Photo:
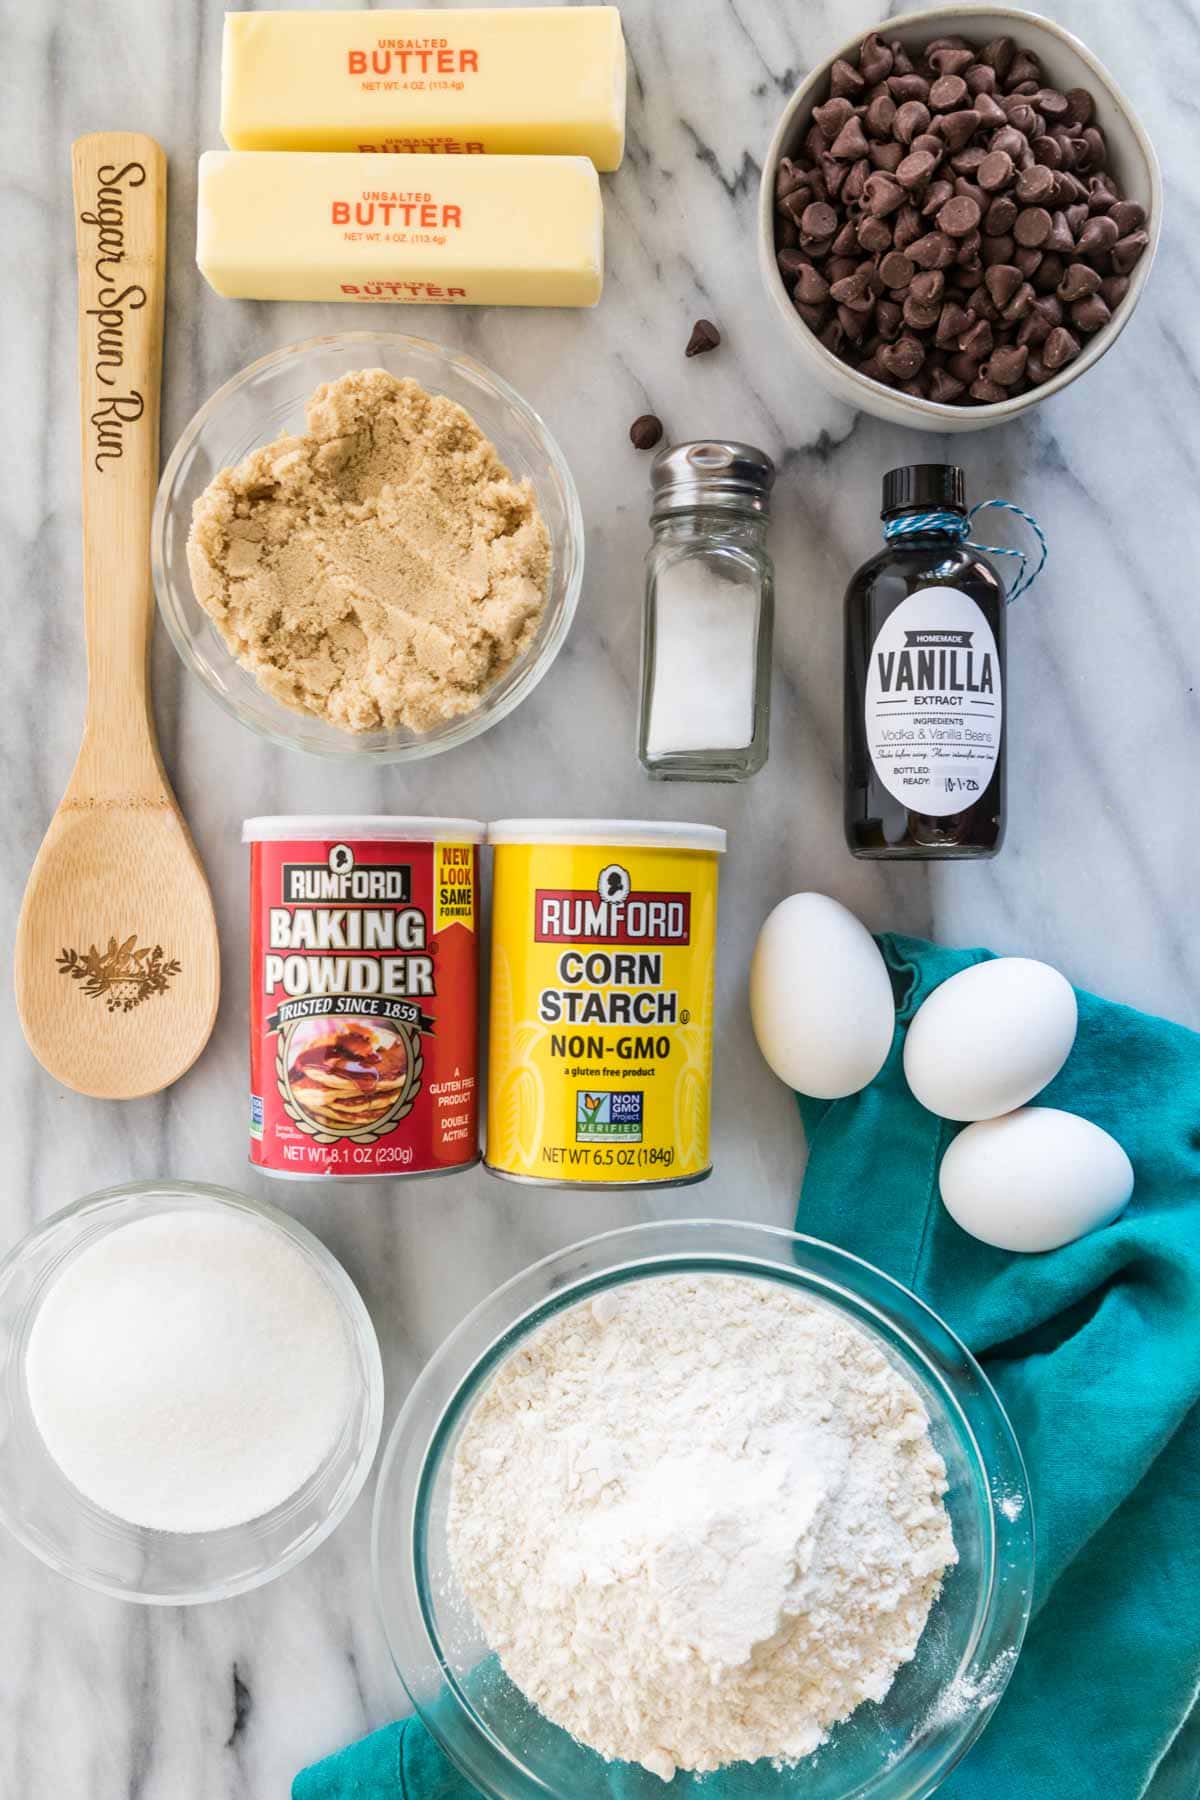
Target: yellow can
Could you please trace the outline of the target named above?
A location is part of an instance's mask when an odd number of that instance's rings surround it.
[[[512,1180],[576,1186],[673,1185],[701,1180],[711,1172],[709,1145],[718,863],[726,841],[724,830],[704,825],[591,819],[587,820],[504,820],[488,827],[494,853],[487,1167]]]

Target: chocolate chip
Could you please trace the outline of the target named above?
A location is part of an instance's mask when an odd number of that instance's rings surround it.
[[[1069,264],[1056,290],[1059,299],[1068,303],[1082,299],[1098,291],[1101,283],[1101,277],[1095,269],[1086,263],[1076,261]]]
[[[1071,103],[1066,94],[1051,88],[1042,88],[1036,96],[1036,104],[1039,111],[1048,118],[1057,119],[1064,118],[1071,114]]]
[[[915,137],[926,131],[930,123],[930,112],[922,102],[917,100],[909,100],[899,106],[896,113],[893,129],[895,139],[904,144],[910,144]]]
[[[995,70],[984,63],[975,61],[964,71],[964,77],[969,91],[977,98],[982,95],[991,96],[995,91],[997,80]]]
[[[967,100],[968,92],[965,81],[958,75],[951,74],[941,76],[932,83],[929,93],[929,106],[935,112],[951,112],[962,107]]]
[[[1057,210],[1052,216],[1052,224],[1050,233],[1044,243],[1044,248],[1068,257],[1073,255],[1075,247],[1074,237],[1066,213]]]
[[[957,380],[945,369],[937,368],[931,371],[929,386],[929,398],[940,404],[951,404],[960,398],[966,390],[966,384]]]
[[[1022,285],[1023,277],[1019,268],[1009,264],[999,264],[988,268],[985,278],[985,286],[994,303],[999,307],[1003,307]]]
[[[981,372],[984,378],[1005,389],[1015,386],[1024,376],[1028,358],[1028,349],[1017,344],[996,348]]]
[[[1119,200],[1112,207],[1109,216],[1117,226],[1120,234],[1124,236],[1140,229],[1145,225],[1146,219],[1145,209],[1137,202],[1125,200]]]
[[[1014,264],[1026,278],[1031,277],[1039,268],[1043,259],[1043,250],[1035,247],[1017,246],[1014,250],[1012,260]]]
[[[937,122],[939,132],[951,154],[963,150],[979,127],[979,114],[972,108],[941,115]]]
[[[892,231],[887,221],[868,214],[861,218],[856,228],[857,241],[862,249],[872,254],[885,253],[892,243]]]
[[[994,237],[1007,234],[1015,221],[1018,209],[1014,200],[1005,194],[992,200],[984,217],[982,228],[985,235]]]
[[[930,178],[936,166],[936,158],[926,150],[915,150],[903,159],[895,172],[897,181],[905,188],[910,190],[924,185]]]
[[[930,183],[921,202],[920,211],[922,216],[935,216],[940,207],[955,194],[953,183],[943,178]]]
[[[945,276],[943,272],[935,269],[915,274],[911,282],[910,289],[912,295],[923,307],[940,301],[945,287]],[[941,309],[939,303],[938,310],[939,315]]]
[[[982,403],[995,403],[1009,398],[1006,389],[989,380],[981,374],[972,383],[969,390],[972,398]]]
[[[833,207],[825,202],[811,202],[802,212],[799,222],[804,236],[819,240],[832,236],[838,225],[838,216]]]
[[[955,254],[953,242],[945,233],[938,231],[925,234],[907,246],[907,253],[920,268],[945,268],[952,262]],[[948,205],[954,205],[952,200]]]
[[[894,173],[904,155],[904,147],[895,141],[886,143],[872,143],[869,154],[871,164],[875,168],[890,174]]]
[[[894,59],[892,50],[883,44],[877,33],[871,33],[863,40],[859,55],[859,67],[866,82],[873,85],[884,80],[892,70]]]
[[[1115,272],[1122,275],[1128,274],[1140,259],[1149,243],[1148,233],[1144,230],[1138,230],[1120,239],[1111,251],[1111,263]]]
[[[662,439],[664,427],[661,420],[655,415],[649,413],[640,416],[633,422],[629,430],[630,441],[637,450],[647,450],[652,448]]]
[[[869,105],[865,116],[867,128],[877,138],[887,138],[894,128],[897,112],[896,103],[889,94],[883,93],[876,96]]]
[[[1042,348],[1042,360],[1047,370],[1056,371],[1065,366],[1079,355],[1081,346],[1076,338],[1063,326],[1057,326],[1050,332]]]
[[[1029,207],[1020,211],[1013,228],[1013,235],[1018,243],[1027,247],[1035,247],[1043,245],[1050,236],[1053,224],[1051,213],[1042,207]]]
[[[833,63],[830,76],[831,95],[835,98],[856,95],[865,85],[864,76],[846,60],[839,58]]]
[[[959,339],[959,347],[962,352],[978,361],[982,361],[992,353],[994,342],[992,328],[987,320],[981,318],[974,322],[968,331]]]
[[[998,36],[987,44],[980,55],[980,60],[994,69],[998,78],[1003,81],[1007,75],[1014,59],[1017,47],[1014,40],[1007,36]]]
[[[1117,225],[1108,215],[1088,217],[1080,230],[1077,242],[1077,249],[1081,255],[1093,261],[1107,256],[1114,249],[1120,235]]]
[[[1094,101],[1090,92],[1082,88],[1072,88],[1065,93],[1068,104],[1068,117],[1076,126],[1083,127],[1090,123],[1094,115]]]
[[[877,302],[875,317],[876,328],[882,338],[887,341],[892,341],[898,336],[903,316],[901,307],[893,300],[882,298]]]
[[[689,358],[712,351],[721,344],[721,333],[711,321],[702,318],[695,322],[685,350],[685,355]]]
[[[940,231],[953,238],[963,237],[978,227],[982,215],[979,205],[973,200],[957,194],[941,208],[937,215],[937,224]]]
[[[1006,116],[1002,108],[989,92],[976,93],[973,100],[973,106],[982,128],[1003,127],[1007,121]]]
[[[813,265],[809,264],[799,271],[794,290],[794,296],[798,301],[811,306],[819,306],[829,298],[830,284]]]
[[[1124,275],[1114,275],[1103,278],[1099,291],[1111,311],[1115,311],[1127,293],[1130,285],[1128,277]]]
[[[812,117],[819,130],[827,141],[832,142],[850,118],[855,116],[853,106],[848,98],[834,98],[814,108]]]
[[[906,196],[904,188],[889,175],[881,172],[876,172],[870,176],[865,184],[863,198],[867,208],[875,217],[881,217],[895,210],[904,203]]]
[[[925,356],[924,348],[915,336],[906,334],[892,344],[885,345],[879,352],[879,361],[888,372],[900,380],[909,380],[921,369]]]
[[[1056,185],[1054,172],[1043,164],[1036,163],[1019,172],[1016,179],[1016,198],[1024,205],[1042,205],[1050,199]]]
[[[835,138],[831,148],[831,155],[836,159],[843,161],[852,161],[868,153],[869,146],[860,121],[857,115],[852,115]]]
[[[1015,175],[1015,165],[1010,154],[1002,150],[996,150],[986,154],[978,166],[977,177],[979,186],[990,193],[996,193],[1010,185]]]
[[[894,250],[883,257],[879,265],[879,274],[885,286],[894,291],[904,290],[910,284],[916,271],[916,265],[908,256]]]
[[[1110,310],[1098,292],[1076,301],[1070,308],[1071,323],[1078,329],[1089,334],[1100,329],[1109,322],[1111,315]]]

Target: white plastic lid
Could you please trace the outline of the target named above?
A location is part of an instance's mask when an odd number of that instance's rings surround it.
[[[465,841],[481,845],[485,841],[486,827],[482,821],[462,818],[411,817],[388,815],[282,815],[251,818],[243,822],[242,841],[341,841],[353,839],[426,842],[443,841]]]
[[[727,837],[724,829],[707,824],[594,818],[574,819],[509,819],[492,822],[488,827],[487,840],[492,845],[580,844],[617,848],[667,848],[722,853],[726,850]]]

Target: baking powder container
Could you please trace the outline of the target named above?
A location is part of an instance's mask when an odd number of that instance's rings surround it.
[[[711,1172],[709,1145],[718,859],[726,844],[725,831],[706,825],[594,819],[496,821],[487,831],[494,849],[489,1091],[486,1163],[492,1172],[515,1180],[573,1186],[677,1185],[702,1179]]]
[[[250,818],[243,826],[243,840],[251,845],[251,1161],[270,1175],[294,1178],[403,1176],[454,1172],[477,1161],[478,857],[485,826],[471,819],[356,816]]]

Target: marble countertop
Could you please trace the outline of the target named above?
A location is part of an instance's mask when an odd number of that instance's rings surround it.
[[[1016,426],[943,441],[883,425],[827,399],[797,366],[761,288],[754,254],[758,163],[785,96],[816,59],[879,16],[874,0],[623,0],[631,57],[629,150],[622,170],[607,178],[608,289],[595,313],[392,311],[222,302],[204,287],[192,264],[196,155],[217,142],[221,0],[45,0],[9,13],[4,145],[6,413],[3,483],[8,701],[0,716],[6,782],[2,903],[10,937],[27,871],[72,766],[83,702],[70,140],[89,130],[128,126],[155,134],[171,158],[170,277],[163,446],[217,385],[264,351],[326,329],[394,326],[468,348],[510,380],[546,416],[576,472],[587,522],[587,575],[577,623],[556,667],[521,710],[488,735],[430,764],[355,772],[267,747],[226,718],[185,674],[160,631],[153,664],[164,755],[211,877],[221,930],[226,992],[210,1050],[169,1093],[117,1108],[61,1090],[28,1056],[10,1003],[0,1011],[8,1175],[0,1192],[0,1253],[52,1211],[101,1185],[168,1174],[228,1184],[284,1203],[323,1237],[362,1287],[383,1341],[390,1423],[416,1371],[454,1323],[504,1277],[570,1239],[640,1218],[709,1214],[791,1222],[805,1154],[793,1103],[756,1055],[745,1000],[747,958],[761,917],[785,893],[810,886],[839,896],[870,924],[1048,958],[1083,986],[1200,1025],[1200,938],[1195,925],[1198,753],[1195,546],[1200,459],[1200,343],[1194,299],[1200,191],[1193,146],[1200,35],[1183,7],[1132,33],[1124,0],[1045,0],[1117,73],[1155,140],[1167,174],[1168,214],[1158,265],[1134,322],[1098,370]],[[478,1171],[452,1182],[272,1188],[244,1160],[247,909],[243,814],[383,810],[506,815],[570,812],[697,817],[729,827],[720,934],[714,1176],[705,1188],[601,1195],[515,1189]],[[339,1531],[301,1568],[248,1598],[192,1610],[138,1609],[76,1589],[0,1538],[0,1797],[4,1800],[261,1800],[284,1795],[294,1769],[399,1712],[404,1701],[375,1621],[368,1569],[369,1488]],[[876,545],[878,477],[891,464],[945,453],[965,461],[971,495],[1007,495],[1039,514],[1052,544],[1048,573],[1010,619],[1009,842],[996,863],[922,868],[854,863],[841,844],[841,596],[848,574]],[[780,464],[771,541],[779,577],[772,752],[767,770],[739,789],[651,785],[633,755],[647,465],[626,440],[630,420],[653,408],[675,438],[720,434],[759,442]],[[717,320],[726,338],[717,354],[686,362],[682,350],[697,314]]]

